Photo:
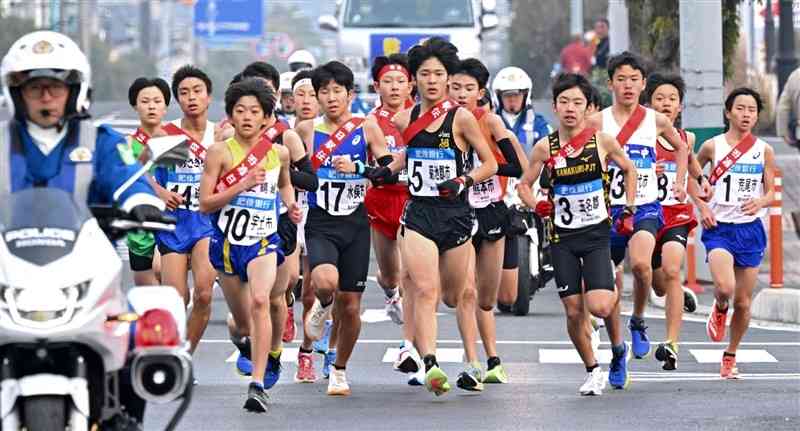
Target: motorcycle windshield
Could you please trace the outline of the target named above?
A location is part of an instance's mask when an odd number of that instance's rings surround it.
[[[38,265],[45,265],[69,254],[72,250],[82,225],[92,217],[85,204],[76,203],[71,194],[59,189],[43,188],[32,188],[17,192],[0,199],[5,205],[0,206],[0,230],[10,253],[19,258]]]

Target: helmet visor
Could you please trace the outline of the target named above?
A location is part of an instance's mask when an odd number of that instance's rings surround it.
[[[67,84],[73,84],[81,82],[80,73],[74,70],[48,69],[35,69],[32,70],[10,73],[7,79],[7,85],[10,87],[15,87],[20,86],[31,80],[39,78],[47,78],[61,81]]]

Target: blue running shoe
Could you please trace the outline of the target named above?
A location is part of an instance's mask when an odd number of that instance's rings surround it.
[[[609,368],[608,379],[611,386],[616,389],[626,389],[630,383],[630,376],[628,370],[628,366],[631,356],[631,349],[626,342],[624,345],[624,353],[618,357],[612,357],[612,358]]]
[[[312,347],[314,350],[316,352],[324,355],[329,350],[329,346],[330,336],[332,328],[333,320],[326,320],[322,336],[320,339],[313,342]]]
[[[240,354],[237,359],[236,364],[236,368],[238,373],[243,376],[251,376],[253,367],[251,360],[245,357]]]
[[[631,333],[633,356],[638,359],[646,358],[650,352],[650,341],[646,332],[647,326],[641,323],[637,324],[631,320],[628,325]]]
[[[330,375],[330,370],[332,366],[336,359],[336,350],[331,350],[333,351],[328,351],[325,355],[324,366],[323,364],[322,372],[324,379],[328,379]]]
[[[276,359],[272,354],[268,354],[268,358],[265,375],[264,376],[263,385],[265,390],[272,388],[276,384],[280,377],[282,367],[280,361],[280,354]]]

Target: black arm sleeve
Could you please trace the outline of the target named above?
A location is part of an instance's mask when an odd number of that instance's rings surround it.
[[[522,176],[522,167],[519,159],[511,141],[509,138],[504,138],[496,142],[507,163],[498,164],[497,175],[518,178]]]
[[[377,159],[377,162],[379,166],[387,166],[393,161],[393,157],[390,155],[386,155]]]
[[[290,176],[292,185],[297,188],[307,191],[316,191],[318,187],[318,178],[313,170],[309,157],[305,155],[299,160],[291,163]]]

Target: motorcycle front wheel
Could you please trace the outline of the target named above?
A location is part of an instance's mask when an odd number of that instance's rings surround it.
[[[534,243],[525,235],[520,235],[517,242],[519,261],[517,298],[513,306],[513,311],[516,316],[524,316],[528,314],[530,310],[530,303],[539,287],[540,282],[538,273],[534,275],[531,274],[530,249]]]
[[[66,400],[63,396],[49,395],[29,397],[24,399],[23,409],[25,420],[25,428],[29,431],[64,431],[66,424]]]

